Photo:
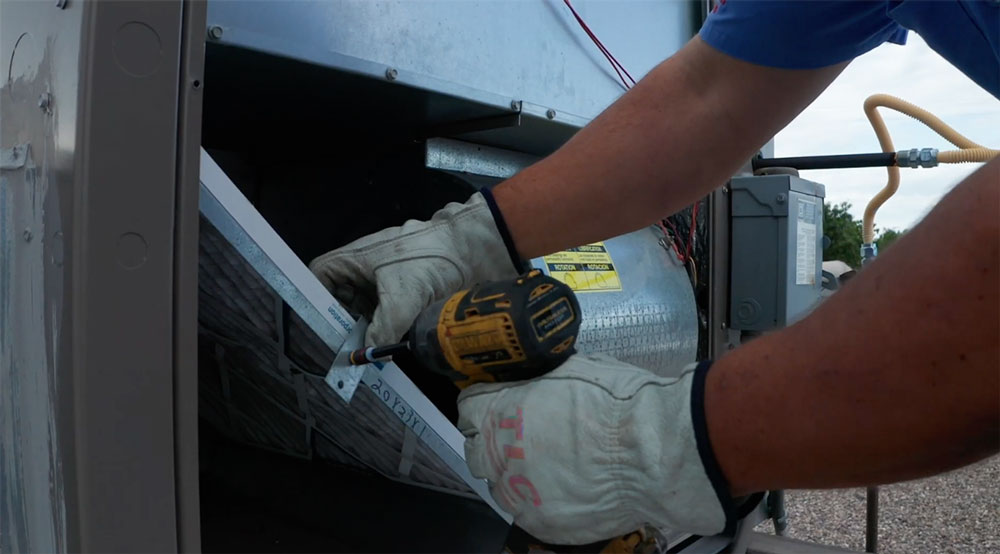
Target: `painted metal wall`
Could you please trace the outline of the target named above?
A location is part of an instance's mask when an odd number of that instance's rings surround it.
[[[178,487],[196,491],[197,453],[174,444],[196,445],[194,412],[176,409],[194,401],[194,378],[178,370],[193,358],[195,316],[194,294],[196,265],[197,181],[187,159],[199,146],[178,137],[188,130],[198,135],[200,80],[197,66],[186,59],[202,59],[204,10],[181,2],[60,2],[5,2],[0,5],[0,59],[8,73],[0,91],[0,147],[4,157],[0,169],[0,551],[164,551],[197,547],[197,494],[191,510],[178,517],[181,503],[191,508],[190,496],[179,500]],[[184,28],[197,20],[198,42],[185,41]]]

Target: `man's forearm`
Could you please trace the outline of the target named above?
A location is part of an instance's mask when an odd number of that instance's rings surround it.
[[[754,152],[807,105],[836,77],[846,64],[816,70],[794,71],[768,68],[739,61],[714,50],[696,37],[682,50],[659,66],[554,154],[498,186],[493,192],[521,256],[529,258],[617,235],[643,227],[690,204],[729,178]]]
[[[711,443],[734,494],[781,488],[823,488],[885,483],[926,476],[966,464],[996,452],[1000,444],[1000,219],[1000,160],[995,160],[959,185],[917,226],[806,319],[785,330],[762,337],[717,361],[707,377],[705,403]]]

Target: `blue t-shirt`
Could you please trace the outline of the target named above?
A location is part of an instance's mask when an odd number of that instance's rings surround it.
[[[756,64],[789,69],[808,69],[828,66],[852,59],[887,41],[904,45],[908,29],[918,32],[928,45],[994,96],[1000,99],[1000,0],[850,0],[840,1],[818,0],[721,0],[700,31],[701,38],[711,46],[734,57]]]

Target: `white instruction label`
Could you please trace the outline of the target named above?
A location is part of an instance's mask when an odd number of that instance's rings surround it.
[[[795,285],[805,285],[814,286],[816,282],[817,244],[817,207],[815,203],[799,200],[797,207],[797,238],[795,261],[796,274]]]

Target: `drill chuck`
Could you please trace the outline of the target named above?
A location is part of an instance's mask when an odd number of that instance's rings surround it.
[[[361,365],[375,362],[381,359],[387,358],[409,349],[408,342],[399,343],[380,347],[367,347],[352,351],[349,356],[349,362],[353,365]]]

